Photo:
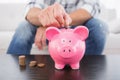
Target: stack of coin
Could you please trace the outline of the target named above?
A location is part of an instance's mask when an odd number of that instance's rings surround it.
[[[26,65],[25,61],[25,57],[26,56],[22,55],[20,56],[19,57],[19,65],[21,66],[25,66]]]

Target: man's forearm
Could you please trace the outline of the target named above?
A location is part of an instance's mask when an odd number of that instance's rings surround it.
[[[80,9],[78,10],[77,10],[69,14],[72,20],[72,24],[71,22],[70,26],[81,25],[82,24],[91,18],[93,17],[89,14],[91,13],[89,13],[85,10],[84,9]]]
[[[39,15],[41,9],[37,8],[31,8],[26,16],[26,19],[32,24],[37,26],[41,26],[41,23],[40,23],[38,15]]]
[[[72,20],[72,24],[71,22],[70,26],[78,25],[82,24],[88,20],[93,16],[89,15],[91,14],[86,11],[87,10],[82,9],[78,9],[80,10],[75,10],[77,11],[72,12],[69,14]],[[39,26],[41,26],[41,24],[39,20],[39,17],[38,16],[41,10],[42,9],[36,8],[31,8],[28,13],[26,17],[27,20],[34,25]]]

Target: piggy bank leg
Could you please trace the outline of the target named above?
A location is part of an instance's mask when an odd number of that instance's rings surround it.
[[[70,64],[71,68],[74,69],[79,69],[80,65],[79,67],[79,63],[74,63],[76,64]]]
[[[65,65],[63,64],[61,64],[55,63],[55,68],[58,69],[63,69]]]

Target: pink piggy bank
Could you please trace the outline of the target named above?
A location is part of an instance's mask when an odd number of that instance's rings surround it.
[[[82,58],[83,58],[85,51],[86,46],[85,45],[85,40],[88,36],[89,32],[87,28],[83,26],[79,26],[74,29],[60,29],[53,27],[51,27],[47,28],[46,33],[46,37],[49,41],[48,50],[50,54],[50,55],[54,61],[55,63],[55,68],[58,69],[63,69],[66,64],[71,65],[69,66],[73,69],[79,69],[79,63]]]

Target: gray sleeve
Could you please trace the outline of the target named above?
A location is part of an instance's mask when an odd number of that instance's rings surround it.
[[[99,14],[101,10],[100,9],[100,5],[99,0],[79,0],[79,2],[77,6],[77,9],[80,8],[87,10],[93,17],[95,17]]]
[[[42,9],[45,7],[44,2],[44,0],[28,0],[27,4],[25,8],[25,12],[24,15],[25,18],[27,14],[30,9],[31,8],[36,7]]]

